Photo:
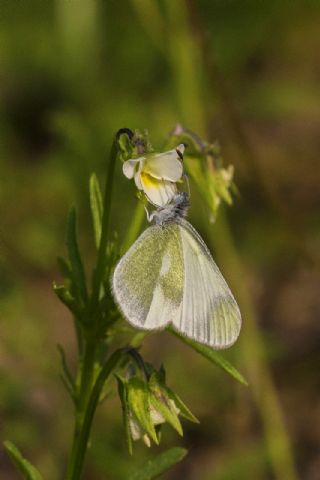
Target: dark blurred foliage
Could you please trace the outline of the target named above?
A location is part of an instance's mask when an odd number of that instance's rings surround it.
[[[0,0],[0,218],[0,376],[1,440],[11,438],[49,479],[61,478],[71,438],[73,408],[60,381],[56,343],[65,345],[71,365],[75,365],[75,342],[70,318],[51,292],[51,281],[58,278],[56,256],[64,253],[66,215],[73,201],[79,205],[81,246],[90,266],[94,252],[88,205],[88,175],[94,170],[103,179],[112,136],[120,127],[148,128],[154,145],[160,149],[170,131],[178,121],[212,141],[219,138],[226,164],[234,164],[239,195],[227,212],[238,255],[244,265],[246,276],[237,280],[248,287],[266,350],[266,357],[282,411],[299,479],[312,480],[319,478],[320,463],[319,446],[320,438],[319,369],[320,311],[319,291],[320,198],[319,137],[320,117],[320,60],[319,55],[320,3],[315,1],[184,0],[152,1],[143,0],[105,1],[78,0],[36,1]],[[191,449],[186,460],[163,478],[192,480],[277,479],[265,445],[265,434],[258,408],[251,398],[251,390],[240,386],[164,333],[151,336],[145,343],[145,356],[159,366],[164,361],[170,382],[199,418],[201,425],[185,425],[185,437],[180,441],[169,429],[164,431],[163,446],[181,444]],[[91,442],[85,479],[125,479],[132,468],[157,451],[137,445],[133,459],[126,452],[120,405],[115,392],[110,400],[100,407]],[[122,239],[135,206],[134,189],[121,174],[120,165],[116,177],[112,224]],[[191,220],[209,243],[216,229],[208,223],[202,205],[194,194]],[[2,449],[0,453],[1,479],[18,479]],[[225,355],[242,369],[241,341]],[[206,125],[200,118],[205,111]],[[246,317],[242,336],[246,336]]]

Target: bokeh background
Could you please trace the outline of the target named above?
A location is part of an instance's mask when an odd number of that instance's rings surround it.
[[[62,478],[72,432],[72,405],[60,381],[57,343],[64,344],[71,366],[75,364],[75,343],[71,319],[52,293],[51,282],[59,277],[55,256],[65,254],[65,232],[67,211],[74,202],[79,206],[81,247],[90,267],[94,253],[88,202],[88,175],[94,170],[103,181],[112,135],[121,127],[148,129],[155,147],[160,148],[178,121],[210,141],[219,140],[226,165],[233,164],[239,195],[212,226],[194,191],[190,219],[205,238],[240,303],[245,323],[238,343],[225,354],[251,382],[246,389],[165,332],[149,337],[144,344],[143,354],[157,366],[165,362],[169,385],[176,390],[201,421],[200,425],[185,424],[185,436],[181,440],[168,428],[164,429],[162,447],[149,449],[137,443],[133,459],[127,455],[119,401],[116,394],[98,410],[84,477],[91,480],[125,480],[135,466],[168,446],[181,445],[190,449],[189,457],[162,478],[193,480],[318,480],[320,468],[320,381],[319,377],[320,303],[319,291],[320,201],[319,134],[320,122],[320,3],[316,1],[126,0],[121,1],[63,0],[49,2],[0,0],[0,378],[1,441],[8,438],[15,442],[49,480]],[[122,177],[119,164],[115,185],[113,225],[122,239],[136,205],[133,186]],[[7,480],[19,478],[1,448],[0,455],[0,477]]]

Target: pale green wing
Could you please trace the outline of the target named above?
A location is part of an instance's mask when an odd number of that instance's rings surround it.
[[[184,273],[183,297],[180,310],[173,320],[173,325],[178,331],[195,340],[216,348],[226,348],[235,342],[239,334],[241,326],[241,315],[237,304],[228,286],[204,242],[191,224],[183,219],[179,221],[183,255]]]
[[[179,226],[175,223],[161,227],[157,225],[147,228],[118,263],[114,272],[112,284],[115,298],[121,310],[128,321],[136,327],[149,330],[162,328],[175,318],[182,300],[183,292],[183,282],[184,276],[182,246]]]

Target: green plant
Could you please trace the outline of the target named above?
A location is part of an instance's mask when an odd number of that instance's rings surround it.
[[[122,129],[115,135],[110,152],[104,195],[103,197],[95,173],[90,178],[90,198],[94,237],[97,250],[96,262],[93,269],[91,282],[87,277],[77,238],[77,217],[75,208],[70,211],[67,232],[68,259],[59,259],[60,268],[65,280],[62,285],[54,284],[54,290],[60,300],[70,311],[73,317],[78,347],[78,363],[75,375],[71,373],[68,367],[64,350],[60,347],[63,380],[74,404],[74,435],[65,480],[76,480],[81,478],[94,415],[107,385],[116,379],[122,407],[128,450],[132,453],[134,440],[142,439],[147,445],[160,443],[161,425],[167,421],[181,436],[183,432],[180,417],[193,422],[198,421],[176,393],[167,386],[164,366],[157,370],[140,355],[139,347],[147,333],[135,332],[125,325],[114,302],[110,288],[110,277],[121,252],[121,248],[110,227],[114,173],[117,163],[152,152],[153,148],[146,133],[132,132],[128,129]],[[212,218],[216,216],[221,199],[231,204],[232,171],[223,168],[219,150],[216,145],[211,145],[198,138],[195,134],[178,126],[168,139],[167,145],[188,144],[188,152],[186,156],[186,169],[200,191]],[[170,449],[151,460],[141,470],[132,474],[132,480],[152,479],[182,459],[187,452],[179,447]],[[247,384],[240,373],[219,353],[206,346],[181,336],[177,332],[171,331],[181,340],[241,383]],[[25,459],[11,442],[5,442],[5,447],[18,469],[27,479],[38,480],[42,478],[39,472]],[[126,248],[136,237],[142,223],[143,201],[142,196],[123,244]],[[126,329],[128,340],[122,347],[116,348],[118,333]]]

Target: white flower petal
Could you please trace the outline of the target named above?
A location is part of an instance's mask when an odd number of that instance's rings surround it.
[[[146,158],[143,169],[143,171],[154,177],[154,178],[168,180],[172,182],[177,182],[181,177],[183,173],[183,167],[176,150],[175,149],[164,153],[152,155]]]
[[[151,446],[151,441],[148,435],[146,434],[144,434],[142,438],[143,438],[143,441],[148,448],[152,447]]]
[[[166,422],[166,420],[162,414],[162,413],[157,410],[151,405],[150,408],[150,413],[151,421],[153,424],[154,425],[158,425],[162,424]]]
[[[149,175],[142,171],[140,178],[143,190],[150,202],[157,206],[163,207],[170,202],[173,198],[177,192],[176,184],[169,181],[163,180],[158,180]]]
[[[129,426],[131,435],[133,440],[139,440],[143,435],[143,431],[139,423],[130,411],[129,416]]]
[[[134,159],[130,159],[124,162],[123,165],[123,173],[128,179],[132,179],[133,178],[138,166],[143,159],[144,161],[144,157],[139,157],[141,158]]]
[[[143,190],[143,187],[141,181],[140,174],[141,176],[140,172],[136,172],[134,176],[134,179],[136,186],[139,190]]]
[[[178,415],[180,414],[180,410],[176,405],[174,401],[175,400],[169,399],[169,402],[172,410]]]

